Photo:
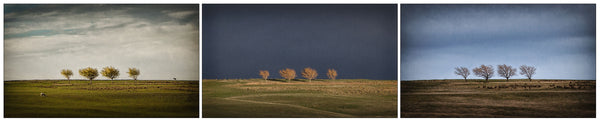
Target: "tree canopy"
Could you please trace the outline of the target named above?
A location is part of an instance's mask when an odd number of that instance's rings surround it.
[[[101,70],[101,74],[105,77],[110,78],[108,79],[115,80],[113,79],[119,76],[119,72],[118,69],[115,68],[111,66],[107,66],[109,67],[104,67],[102,71]]]
[[[137,80],[137,79],[140,74],[140,73],[139,69],[135,68],[129,68],[128,70],[130,71],[126,72],[130,75],[128,76],[131,77],[135,80]]]

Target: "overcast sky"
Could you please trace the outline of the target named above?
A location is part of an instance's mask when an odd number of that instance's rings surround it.
[[[140,80],[169,79],[175,78],[183,80],[199,80],[199,47],[198,4],[184,5],[49,5],[5,4],[4,11],[4,76],[5,80],[50,79],[60,79],[64,78],[60,73],[60,69],[71,69],[74,73],[72,79],[84,79],[79,75],[78,70],[87,67],[92,67],[99,70],[106,66],[113,66],[121,71],[121,75],[116,79],[130,79],[126,73],[130,66],[141,70]],[[108,79],[100,76],[96,79]]]
[[[380,5],[376,4],[362,5],[358,4],[344,5],[280,5],[276,4],[262,5],[258,4],[250,5],[229,5],[203,4],[203,37],[202,42],[203,64],[202,71],[204,79],[245,78],[260,78],[259,70],[269,70],[271,78],[281,78],[278,71],[285,68],[291,68],[296,70],[299,79],[303,79],[300,74],[301,70],[307,66],[316,69],[319,74],[317,79],[327,79],[326,73],[328,68],[332,68],[338,70],[338,79],[382,79],[397,80],[398,35],[397,4]]]
[[[595,5],[557,5],[479,5],[475,4],[467,5],[430,5],[402,4],[401,12],[401,80],[436,79],[459,79],[463,77],[453,74],[454,67],[463,66],[472,69],[482,64],[491,65],[496,69],[498,64],[506,64],[518,69],[519,65],[528,65],[537,67],[537,72],[532,78],[537,79],[595,79]],[[518,74],[513,78],[527,78]],[[502,78],[496,73],[493,78]],[[472,75],[468,78],[481,78]]]

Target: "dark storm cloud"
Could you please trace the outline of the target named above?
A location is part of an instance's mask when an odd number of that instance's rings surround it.
[[[421,40],[423,41],[408,41],[406,46],[419,46],[419,44],[426,44],[445,45],[449,44],[458,45],[480,41],[499,42],[496,40],[505,40],[537,38],[552,38],[566,36],[582,36],[595,34],[595,29],[589,27],[595,25],[595,7],[588,5],[493,5],[410,5],[402,6],[404,20],[401,25],[408,31],[402,31],[406,36],[402,37],[408,39]]]
[[[319,78],[327,78],[325,74],[328,68],[335,68],[340,74],[339,78],[392,79],[397,79],[397,16],[396,5],[219,5],[203,4],[203,77],[208,79],[217,78],[259,78],[258,70],[269,70],[274,78],[278,78],[277,71],[284,68],[293,68],[298,72],[306,67],[312,67],[319,71]]]

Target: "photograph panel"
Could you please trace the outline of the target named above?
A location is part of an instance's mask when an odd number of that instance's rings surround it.
[[[401,92],[401,118],[596,118],[596,39],[596,4],[401,4]]]
[[[166,118],[199,118],[199,4],[4,4],[4,117],[9,118]]]
[[[397,118],[397,113],[398,33],[397,4],[202,4],[202,97],[202,117],[207,118]]]

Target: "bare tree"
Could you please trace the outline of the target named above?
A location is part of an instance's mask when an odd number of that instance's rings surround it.
[[[328,69],[328,71],[327,75],[330,79],[335,80],[337,76],[338,75],[336,70],[332,69]]]
[[[63,69],[62,71],[61,69],[61,74],[67,78],[69,82],[70,85],[71,81],[70,83],[70,78],[73,74],[73,72],[71,70],[67,69]]]
[[[269,72],[266,70],[260,70],[259,72],[261,73],[259,73],[266,82],[269,75]]]
[[[281,70],[279,71],[280,75],[286,79],[287,79],[288,83],[292,78],[293,80],[296,76],[296,74],[295,70],[287,68],[283,70]]]
[[[508,81],[508,79],[516,74],[517,70],[511,66],[504,64],[500,65],[498,65],[498,74],[503,77],[507,79],[505,80]]]
[[[465,67],[456,67],[455,70],[457,71],[453,72],[457,75],[458,75],[462,76],[465,80],[465,82],[467,82],[467,78],[470,74],[469,69]]]
[[[304,77],[309,80],[310,83],[312,78],[313,79],[316,78],[318,74],[317,71],[309,67],[306,68],[305,67],[302,73],[301,73],[303,77]]]
[[[98,72],[97,69],[89,67],[82,69],[79,70],[79,74],[84,77],[85,77],[90,80],[90,84],[89,82],[90,86],[92,84],[92,80],[98,76]]]
[[[490,65],[482,65],[479,67],[477,67],[473,69],[473,73],[477,76],[484,78],[485,78],[485,81],[488,82],[488,79],[492,77],[493,77],[494,71],[493,67]]]
[[[536,68],[532,66],[530,66],[522,65],[521,67],[520,65],[520,70],[521,70],[520,74],[522,75],[526,75],[524,76],[528,77],[529,80],[532,81],[531,77],[535,74]]]

